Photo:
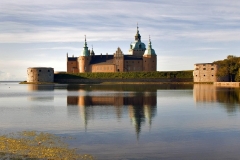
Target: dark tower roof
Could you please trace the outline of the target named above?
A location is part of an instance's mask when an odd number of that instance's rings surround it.
[[[141,42],[141,36],[139,32],[139,28],[137,23],[137,32],[135,36],[135,41],[137,41]]]

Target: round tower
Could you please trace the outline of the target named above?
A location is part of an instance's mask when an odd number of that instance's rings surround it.
[[[31,67],[27,69],[27,82],[54,82],[54,69],[49,67]]]
[[[145,51],[143,57],[143,71],[156,71],[157,69],[157,56],[154,49],[152,49],[151,40],[149,35],[149,42],[148,47]]]
[[[85,37],[85,41],[83,49],[80,56],[79,56],[78,60],[79,68],[79,72],[82,73],[88,72],[92,71],[90,69],[90,62],[91,58],[90,53],[88,49],[86,39],[86,35]]]

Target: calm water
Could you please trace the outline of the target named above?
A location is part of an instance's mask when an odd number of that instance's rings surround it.
[[[70,147],[77,148],[79,153],[86,153],[94,155],[98,159],[240,159],[240,117],[239,106],[240,98],[239,89],[223,88],[217,88],[212,85],[22,85],[12,82],[0,82],[0,134],[6,134],[12,132],[27,130],[33,130],[47,132],[62,136],[70,136],[75,138],[68,141]]]

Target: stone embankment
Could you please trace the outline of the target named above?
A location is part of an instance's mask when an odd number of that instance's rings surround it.
[[[82,84],[93,83],[185,83],[183,82],[193,83],[193,79],[191,78],[152,78],[144,79],[146,78],[132,79],[80,79],[82,78],[76,79],[62,79],[55,78],[54,82],[57,83],[61,83],[65,84],[74,83]]]
[[[214,85],[220,87],[240,87],[240,82],[214,82]]]

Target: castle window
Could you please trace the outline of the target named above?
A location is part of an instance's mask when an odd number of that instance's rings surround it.
[[[214,76],[213,74],[212,76]]]
[[[206,64],[203,64],[203,66],[206,66]]]
[[[197,78],[197,75],[196,76]]]
[[[153,62],[154,62],[154,61],[153,60]]]
[[[50,70],[47,71],[50,72]]]
[[[146,60],[145,61],[146,63]]]
[[[31,71],[32,73],[32,70]]]
[[[41,70],[38,71],[41,72]]]
[[[206,70],[206,68],[203,68],[203,70]]]
[[[204,76],[205,76],[205,75],[204,74]]]
[[[214,68],[211,68],[211,70],[214,70]]]
[[[139,61],[138,62],[139,64]]]
[[[39,77],[39,74],[38,75]]]
[[[199,70],[199,68],[196,68],[196,70]]]
[[[214,66],[214,64],[211,64],[211,66]]]

